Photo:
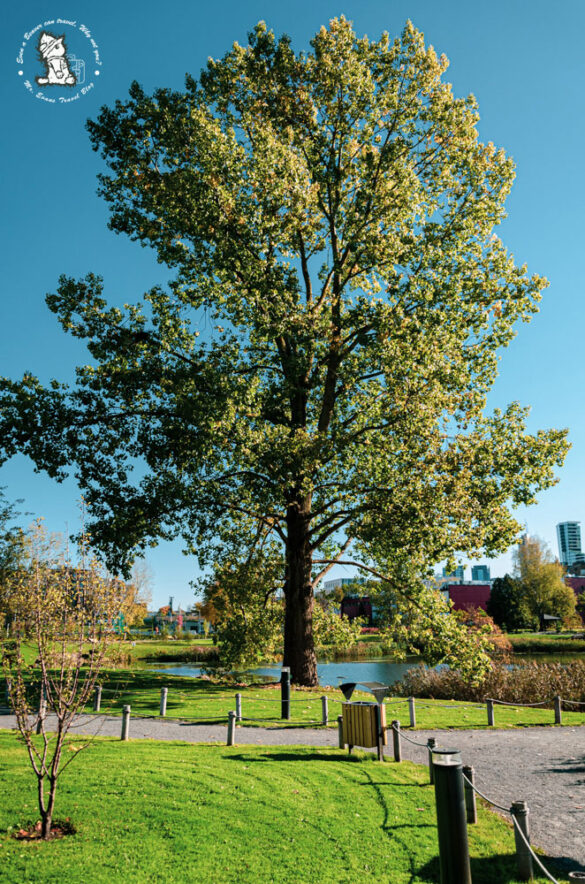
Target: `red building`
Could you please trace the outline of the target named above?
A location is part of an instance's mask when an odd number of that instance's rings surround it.
[[[477,583],[467,583],[465,584],[447,584],[441,588],[444,593],[453,604],[453,610],[468,610],[471,608],[479,608],[486,610],[491,591],[491,584],[487,583],[483,584]]]
[[[566,584],[570,586],[573,590],[577,599],[585,589],[585,576],[565,576],[564,580]]]

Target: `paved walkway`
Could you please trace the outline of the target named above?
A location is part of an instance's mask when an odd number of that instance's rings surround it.
[[[425,744],[429,736],[435,737],[439,746],[460,749],[464,763],[474,767],[476,786],[498,804],[508,807],[515,800],[526,800],[529,806],[532,841],[552,856],[565,860],[567,869],[585,868],[585,728],[557,727],[533,727],[521,729],[461,731],[404,731],[404,736]],[[130,723],[130,739],[182,740],[188,742],[226,742],[226,725],[202,725],[157,718],[133,718]],[[284,727],[257,728],[243,726],[236,729],[236,744],[328,746],[337,748],[337,729],[315,729]],[[74,733],[120,736],[121,718],[97,715],[79,718]],[[427,747],[418,747],[402,739],[403,758],[427,764]],[[0,728],[15,728],[14,716],[0,715]],[[392,754],[391,744],[385,751]]]

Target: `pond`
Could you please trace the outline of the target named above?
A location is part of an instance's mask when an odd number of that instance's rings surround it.
[[[421,665],[421,661],[416,658],[402,662],[397,662],[387,659],[360,661],[332,662],[318,662],[317,667],[319,684],[323,686],[338,686],[341,681],[362,682],[376,681],[389,685],[400,680],[409,669]],[[199,677],[201,673],[201,667],[181,664],[158,664],[148,668],[165,671],[170,674],[188,677]],[[271,680],[280,681],[281,663],[276,663],[248,670],[246,675],[257,680]]]

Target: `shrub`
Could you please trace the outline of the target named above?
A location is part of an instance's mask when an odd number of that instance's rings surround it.
[[[479,684],[473,685],[456,670],[446,669],[426,669],[421,666],[409,670],[401,681],[393,685],[393,691],[399,695],[438,699],[483,702],[487,697],[514,703],[534,703],[549,699],[558,694],[566,699],[585,703],[585,661],[575,661],[568,664],[532,662],[521,666],[510,667],[503,665],[493,665],[491,670]]]

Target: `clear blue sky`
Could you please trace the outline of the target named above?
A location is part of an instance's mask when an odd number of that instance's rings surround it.
[[[532,406],[531,429],[568,426],[573,446],[556,487],[542,495],[539,505],[521,513],[530,533],[540,535],[556,551],[555,525],[558,521],[585,518],[585,422],[583,414],[582,223],[585,201],[584,156],[585,4],[580,0],[552,4],[541,0],[494,0],[490,4],[445,0],[352,0],[348,2],[301,0],[288,4],[245,1],[208,3],[197,0],[74,2],[67,0],[27,1],[24,5],[6,4],[0,31],[3,137],[2,152],[2,293],[0,303],[0,375],[19,377],[28,369],[45,381],[54,376],[66,381],[86,355],[81,345],[63,335],[44,305],[45,293],[54,290],[59,273],[81,276],[92,270],[105,276],[106,292],[113,302],[131,301],[155,283],[168,277],[149,252],[108,231],[106,207],[95,195],[100,159],[91,151],[83,123],[103,105],[125,97],[131,80],[136,79],[148,90],[162,85],[181,89],[186,71],[197,75],[209,56],[222,56],[234,40],[243,42],[254,23],[263,18],[277,33],[288,32],[296,50],[307,48],[310,37],[333,16],[343,14],[353,20],[357,32],[376,39],[383,30],[398,34],[408,17],[452,63],[447,74],[457,96],[473,92],[479,101],[481,138],[504,148],[517,162],[517,177],[501,236],[518,261],[551,280],[539,315],[522,328],[501,361],[501,372],[489,404],[502,405],[514,399]],[[86,25],[100,50],[99,77],[88,54],[87,81],[95,86],[77,101],[58,106],[39,101],[25,89],[16,59],[23,42],[30,67],[34,37],[27,42],[23,36],[41,22],[58,17]],[[71,481],[60,485],[34,472],[30,462],[17,456],[0,470],[0,479],[9,499],[24,498],[24,508],[55,530],[74,530],[78,520],[76,485]],[[164,604],[171,593],[183,606],[194,599],[187,583],[196,573],[196,563],[182,556],[179,544],[164,544],[148,557],[155,573],[154,604]],[[511,566],[508,555],[492,563],[492,574],[504,573]],[[88,39],[80,33],[79,48]]]

